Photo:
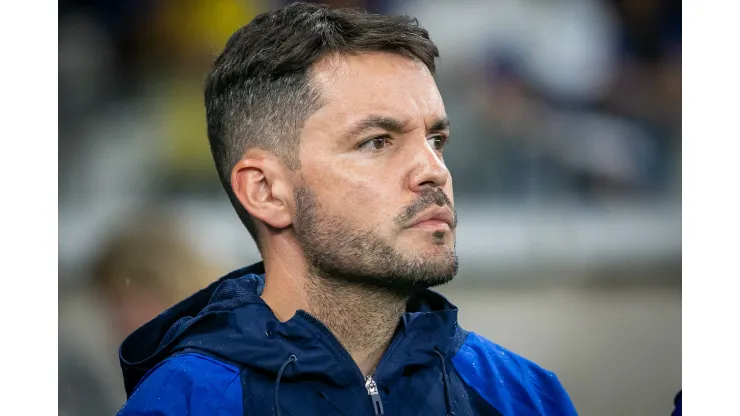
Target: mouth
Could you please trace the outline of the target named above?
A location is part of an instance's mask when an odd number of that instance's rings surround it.
[[[410,228],[438,231],[451,230],[454,226],[454,216],[451,210],[448,208],[437,207],[426,212],[415,219],[409,227]]]

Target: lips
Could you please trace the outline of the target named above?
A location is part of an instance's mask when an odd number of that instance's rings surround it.
[[[428,211],[424,213],[418,217],[411,223],[410,228],[429,221],[436,221],[440,222],[445,223],[452,229],[454,226],[454,216],[451,210],[448,208],[437,207]]]

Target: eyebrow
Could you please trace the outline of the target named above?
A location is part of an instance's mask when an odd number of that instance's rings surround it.
[[[435,119],[435,121],[431,124],[430,131],[440,131],[449,130],[450,128],[450,121],[448,117],[444,116],[445,117]]]
[[[365,132],[378,129],[398,133],[403,132],[406,128],[407,124],[397,119],[391,117],[376,115],[371,115],[357,122],[348,128],[346,137],[355,137],[360,135]],[[428,130],[433,131],[441,131],[448,130],[450,127],[449,117],[445,116],[444,117],[435,119]]]

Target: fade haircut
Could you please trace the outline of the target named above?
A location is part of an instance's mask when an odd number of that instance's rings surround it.
[[[215,61],[206,79],[204,92],[209,143],[220,180],[237,214],[261,250],[255,221],[243,207],[233,192],[231,184],[231,171],[248,149],[259,148],[270,152],[281,158],[286,167],[294,171],[300,168],[298,153],[300,132],[307,118],[323,105],[320,92],[311,84],[311,70],[313,63],[330,54],[346,55],[367,52],[392,52],[421,62],[434,74],[438,49],[416,19],[405,15],[395,16],[373,14],[357,9],[334,9],[327,6],[299,2],[259,15],[232,35]]]

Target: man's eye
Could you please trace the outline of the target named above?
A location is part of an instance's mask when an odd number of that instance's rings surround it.
[[[362,143],[359,147],[359,149],[373,151],[378,150],[382,150],[389,142],[389,137],[385,136],[380,136],[378,137],[372,138]]]
[[[448,140],[449,139],[445,136],[441,135],[435,135],[428,138],[429,143],[431,144],[432,148],[438,151],[442,151],[446,144]]]

